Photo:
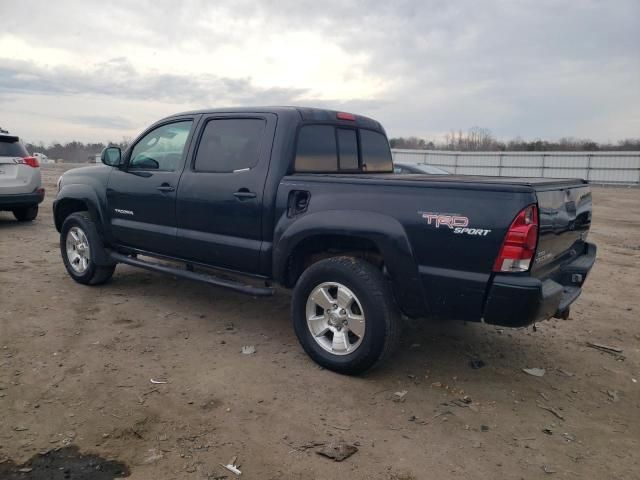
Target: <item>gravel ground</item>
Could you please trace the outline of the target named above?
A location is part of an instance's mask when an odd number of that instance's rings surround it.
[[[492,478],[640,478],[640,289],[640,189],[594,188],[594,223],[590,237],[599,247],[598,261],[568,321],[550,320],[533,329],[507,330],[485,325],[450,322],[418,322],[406,332],[401,350],[383,367],[361,377],[344,377],[321,369],[307,358],[294,336],[289,317],[289,293],[282,291],[272,298],[258,300],[213,287],[119,266],[111,283],[97,288],[74,284],[63,268],[51,212],[56,178],[65,166],[43,166],[47,197],[36,222],[19,225],[8,212],[0,212],[0,478],[56,478],[53,472],[86,472],[70,477],[111,479],[121,471],[132,479],[191,479],[235,477],[219,465],[235,457],[246,479],[372,478],[389,479]],[[359,451],[338,464],[315,451],[339,439],[357,447]],[[623,353],[609,353],[587,346],[587,341],[618,347]],[[523,368],[545,368],[543,377],[528,375]],[[255,345],[255,354],[241,355],[243,345]],[[483,368],[470,368],[474,358],[484,361]],[[89,459],[82,464],[74,455]]]

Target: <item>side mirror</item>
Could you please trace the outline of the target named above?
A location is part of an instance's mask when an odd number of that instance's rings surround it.
[[[103,164],[114,167],[118,167],[120,165],[122,156],[121,149],[118,147],[107,147],[102,151],[101,156],[101,160]]]

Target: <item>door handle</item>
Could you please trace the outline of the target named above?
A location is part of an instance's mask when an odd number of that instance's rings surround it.
[[[171,192],[175,191],[175,188],[167,184],[162,184],[162,185],[157,187],[157,191],[158,190],[162,192]]]
[[[252,192],[245,188],[241,188],[240,190],[236,191],[233,195],[240,200],[255,198],[256,198],[256,193]]]

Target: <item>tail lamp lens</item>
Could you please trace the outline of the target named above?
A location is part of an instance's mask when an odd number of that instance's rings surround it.
[[[20,158],[22,159],[18,159],[17,163],[27,165],[33,168],[37,168],[39,167],[39,163],[37,159],[35,157],[31,156],[27,156],[25,157]]]
[[[521,272],[528,271],[531,265],[537,245],[539,224],[538,217],[538,210],[536,205],[529,205],[519,213],[513,221],[508,230],[493,268],[493,272]]]

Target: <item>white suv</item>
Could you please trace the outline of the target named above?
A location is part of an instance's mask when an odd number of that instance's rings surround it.
[[[29,154],[19,138],[0,128],[0,210],[12,211],[18,221],[31,221],[36,218],[38,211],[38,204],[43,201],[45,192],[42,186],[40,169],[38,160]]]

